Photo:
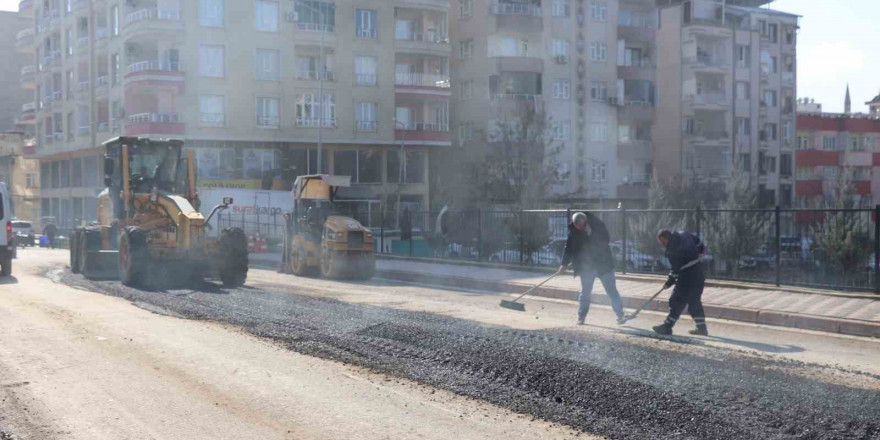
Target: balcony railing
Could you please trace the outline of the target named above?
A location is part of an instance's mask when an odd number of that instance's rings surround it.
[[[692,95],[692,99],[695,104],[700,104],[704,105],[713,104],[723,104],[727,103],[727,99],[725,93],[702,93],[700,94]]]
[[[89,37],[87,36],[83,37],[79,37],[77,41],[77,46],[80,47],[87,47],[89,42]]]
[[[363,39],[374,39],[378,38],[378,33],[377,29],[367,29],[358,28],[356,31],[356,37]]]
[[[54,91],[52,95],[53,101],[57,102],[61,102],[62,100],[63,95],[61,91]]]
[[[103,75],[98,77],[97,76],[96,83],[98,87],[103,87],[108,85],[109,83],[109,76],[107,75]]]
[[[170,123],[179,123],[179,114],[175,112],[170,113],[141,113],[130,115],[127,119],[127,124],[130,125],[149,124]]]
[[[34,44],[34,37],[35,33],[33,28],[27,28],[17,33],[16,38],[16,46],[20,47],[29,46]]]
[[[512,94],[508,93],[502,94],[497,93],[491,95],[491,100],[524,100],[533,101],[537,99],[542,95],[535,94]]]
[[[223,127],[225,124],[225,113],[220,113],[202,112],[200,115],[200,125],[206,127]]]
[[[179,21],[181,17],[179,10],[150,8],[151,9],[144,9],[136,11],[127,15],[124,22],[125,26],[127,26],[141,21],[150,20]]]
[[[82,81],[78,83],[78,85],[77,90],[80,92],[84,92],[89,90],[89,82],[87,81]]]
[[[257,119],[257,123],[258,127],[263,128],[269,128],[276,129],[280,127],[280,117],[276,116],[262,116]]]
[[[105,27],[103,28],[98,28],[96,31],[96,39],[98,40],[102,40],[107,38],[109,34],[108,30],[109,29]]]
[[[307,80],[319,80],[319,72],[312,70],[296,70],[295,75],[296,79]],[[326,71],[324,76],[326,81],[333,81],[335,77],[334,72],[330,71]]]
[[[651,183],[651,174],[629,174],[622,177],[622,184],[646,185]]]
[[[324,24],[318,23],[300,22],[296,22],[296,29],[301,31],[312,32],[316,32],[335,33],[335,25]]]
[[[360,131],[377,131],[377,121],[367,121],[357,120],[356,123],[356,129]]]
[[[297,118],[297,125],[304,127],[319,127],[322,121],[318,118]],[[324,122],[324,127],[334,127],[336,123],[335,119],[325,118],[323,122]]]
[[[441,44],[448,44],[449,42],[448,35],[436,32],[395,32],[395,39],[401,41],[408,41],[425,42]]]
[[[377,85],[377,79],[375,74],[355,74],[355,83],[358,85]]]
[[[396,73],[395,84],[401,86],[410,86],[427,87],[446,88],[450,88],[450,78],[448,75],[436,74],[412,73]]]
[[[88,135],[90,132],[90,127],[88,126],[80,126],[77,131],[78,135],[83,136]]]
[[[426,122],[400,122],[399,129],[407,131],[430,132],[448,132],[449,130],[448,123]]]
[[[730,136],[728,132],[724,130],[718,130],[704,129],[702,130],[695,130],[692,134],[693,138],[694,137],[702,138],[710,140],[724,140],[729,139]]]
[[[35,66],[31,65],[30,66],[26,66],[21,69],[21,82],[30,82],[34,81],[35,77],[36,70]]]
[[[145,61],[140,61],[130,64],[127,69],[127,73],[131,74],[148,71],[177,72],[182,72],[182,67],[181,63],[162,60],[143,60]]]
[[[36,103],[34,102],[30,102],[22,105],[22,112],[25,113],[31,112],[35,112],[36,108]]]
[[[497,15],[518,15],[537,16],[541,16],[541,7],[538,5],[530,3],[513,3],[493,2],[489,8],[489,13]]]

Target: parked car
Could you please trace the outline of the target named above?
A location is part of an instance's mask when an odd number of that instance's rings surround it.
[[[14,220],[11,222],[12,226],[12,231],[15,238],[16,246],[27,247],[33,247],[35,242],[35,235],[32,229],[31,223],[24,221]]]
[[[477,260],[479,256],[478,249],[474,246],[467,245],[463,245],[459,243],[450,243],[447,247],[447,253],[448,257],[453,258],[462,258],[472,260]]]
[[[633,242],[626,241],[626,265],[628,269],[635,270],[653,270],[659,263],[658,258],[643,252],[635,246]],[[610,244],[611,249],[614,256],[618,261],[624,260],[623,243],[621,239]]]
[[[555,239],[543,246],[538,250],[530,255],[521,255],[519,249],[505,249],[497,252],[490,256],[489,261],[494,262],[517,264],[523,263],[531,265],[552,266],[557,266],[561,265],[566,239]]]

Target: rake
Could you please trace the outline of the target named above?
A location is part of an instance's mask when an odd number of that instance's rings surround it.
[[[525,308],[524,304],[517,302],[526,295],[530,293],[543,285],[563,272],[560,270],[555,273],[540,283],[531,288],[522,294],[512,301],[502,300],[500,304],[501,307],[517,311],[524,312]]]
[[[659,291],[645,301],[632,313],[624,316],[623,321],[619,324],[622,324],[628,321],[635,319],[642,310],[646,307],[657,297],[664,291],[668,288],[664,285]]]

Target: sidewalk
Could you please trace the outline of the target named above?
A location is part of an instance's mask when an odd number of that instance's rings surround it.
[[[809,293],[762,286],[758,288],[745,285],[738,287],[734,282],[716,286],[706,286],[703,297],[707,317],[759,324],[788,327],[851,335],[880,337],[880,297],[869,294],[838,294],[832,291],[813,291]],[[381,258],[377,259],[377,277],[401,281],[510,293],[521,293],[546,278],[549,274],[526,270],[417,261],[400,258]],[[645,277],[639,278],[622,277],[616,282],[626,308],[635,308],[655,293],[665,279]],[[581,283],[569,273],[555,278],[534,292],[535,296],[577,301]],[[276,268],[280,265],[280,254],[251,254],[252,264]],[[607,305],[609,301],[600,282],[596,280],[592,302]],[[666,311],[669,292],[664,292],[647,308],[659,311]]]

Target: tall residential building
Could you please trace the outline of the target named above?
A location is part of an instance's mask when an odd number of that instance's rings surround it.
[[[689,178],[724,184],[736,167],[756,181],[760,206],[791,205],[793,198],[793,175],[796,80],[796,48],[798,16],[760,7],[773,0],[661,0],[660,5],[660,26],[657,32],[658,60],[657,72],[658,104],[653,131],[654,151],[653,157],[655,177],[659,179],[679,175]]]
[[[363,212],[375,211],[379,203],[402,204],[414,209],[427,208],[429,160],[450,144],[448,125],[449,77],[448,0],[398,0],[294,0],[43,0],[33,6],[36,68],[35,90],[36,155],[41,159],[42,213],[55,216],[63,226],[95,218],[95,198],[101,186],[101,142],[116,136],[181,137],[195,153],[200,188],[288,189],[296,175],[318,172],[317,144],[321,138],[323,171],[352,176],[353,187],[339,193]]]
[[[0,131],[32,131],[32,125],[23,120],[23,109],[30,109],[25,104],[33,100],[32,95],[19,84],[33,84],[33,58],[31,54],[33,50],[33,21],[26,15],[8,11],[0,11],[0,58],[3,62],[0,66]],[[29,115],[32,121],[33,112]],[[26,4],[27,0],[21,3]]]
[[[801,208],[828,208],[836,206],[839,183],[851,184],[854,191],[854,201],[858,207],[867,208],[880,204],[880,95],[868,102],[869,113],[830,113],[821,111],[821,106],[805,99],[799,100],[797,122],[796,183],[796,207]],[[808,221],[811,217],[803,214],[800,220]],[[849,101],[848,89],[845,100]]]

